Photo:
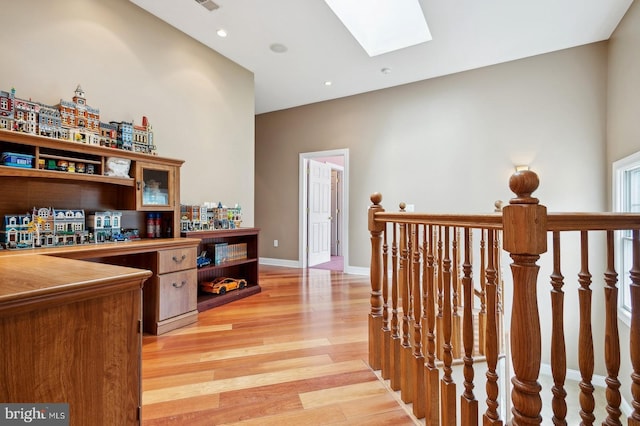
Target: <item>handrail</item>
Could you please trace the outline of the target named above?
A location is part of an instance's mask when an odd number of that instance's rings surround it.
[[[640,229],[640,214],[610,212],[582,213],[550,212],[547,215],[547,232],[560,231],[583,231]],[[480,214],[439,214],[407,212],[375,212],[374,217],[375,222],[382,222],[416,224],[428,223],[437,226],[448,226],[467,227],[477,229],[502,229],[502,213]]]
[[[619,230],[640,229],[640,215],[632,213],[605,212],[601,213],[547,213],[547,231],[596,231]]]
[[[500,213],[484,214],[431,214],[408,212],[374,212],[374,220],[381,223],[388,222],[395,223],[418,224],[428,223],[437,226],[448,226],[465,227],[479,229],[479,228],[490,229],[502,229],[502,216]]]

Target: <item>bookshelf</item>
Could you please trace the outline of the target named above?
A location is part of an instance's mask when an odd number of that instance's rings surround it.
[[[218,277],[227,277],[247,280],[247,288],[233,290],[221,295],[206,293],[199,290],[197,298],[198,311],[201,312],[260,292],[259,279],[258,239],[259,235],[259,228],[238,228],[236,229],[228,229],[193,231],[182,232],[180,236],[201,239],[198,249],[198,255],[203,251],[207,251],[207,257],[213,260],[211,264],[197,269],[198,283],[212,280]],[[226,244],[228,256],[216,264],[214,249],[216,244]]]

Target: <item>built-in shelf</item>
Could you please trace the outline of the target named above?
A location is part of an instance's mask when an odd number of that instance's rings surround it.
[[[247,288],[234,290],[222,295],[211,294],[200,291],[198,295],[198,311],[201,312],[260,292],[259,279],[258,243],[259,229],[255,228],[238,228],[231,229],[182,232],[182,237],[197,238],[201,240],[198,250],[198,254],[207,251],[207,257],[214,259],[214,253],[210,253],[209,245],[217,243],[238,244],[245,242],[247,257],[243,259],[237,259],[207,266],[198,269],[198,282],[211,281],[218,277],[227,277],[247,280]]]

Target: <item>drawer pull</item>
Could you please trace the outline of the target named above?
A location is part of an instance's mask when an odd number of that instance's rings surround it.
[[[179,259],[175,256],[172,257],[173,261],[177,263],[180,263],[185,260],[187,256],[184,253],[180,259]]]
[[[177,288],[182,288],[186,283],[188,281],[182,281],[179,285],[176,283],[175,282],[173,283],[172,284],[173,287],[179,289]]]

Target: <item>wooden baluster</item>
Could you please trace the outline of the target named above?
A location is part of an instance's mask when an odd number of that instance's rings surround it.
[[[459,359],[461,356],[461,327],[460,322],[461,320],[458,311],[459,304],[458,297],[460,285],[459,274],[459,257],[458,252],[459,228],[454,228],[453,232],[452,247],[452,316],[452,354],[454,359]]]
[[[478,314],[478,331],[479,329],[478,344],[479,354],[485,355],[486,337],[486,292],[486,243],[485,236],[486,230],[481,230],[480,249],[480,292],[479,296],[480,302],[480,310]]]
[[[382,349],[381,372],[381,377],[385,380],[390,379],[390,327],[389,304],[389,282],[388,278],[389,272],[388,268],[389,266],[387,233],[388,235],[388,225],[385,223],[382,246],[382,292],[383,308],[382,312],[383,316],[382,335]]]
[[[483,425],[502,425],[497,408],[498,408],[498,398],[499,390],[497,382],[499,378],[496,370],[498,358],[498,339],[497,318],[498,314],[497,305],[497,293],[496,272],[494,260],[495,251],[493,250],[495,235],[495,230],[488,230],[488,241],[486,276],[487,281],[486,286],[487,317],[486,326],[486,349],[487,370],[486,377],[487,409],[483,417]]]
[[[442,299],[443,315],[443,376],[441,380],[441,420],[443,425],[456,425],[456,384],[452,377],[452,350],[451,346],[452,324],[452,303],[451,292],[452,288],[451,269],[451,259],[449,258],[450,242],[450,229],[448,226],[444,228],[444,256],[442,262],[442,281],[443,295]]]
[[[538,381],[541,359],[541,342],[540,321],[537,300],[537,277],[539,268],[536,263],[540,254],[545,252],[547,243],[546,226],[547,221],[546,208],[530,195],[537,189],[539,182],[537,175],[531,171],[522,171],[514,174],[510,179],[509,186],[518,197],[510,200],[510,204],[503,209],[503,248],[509,252],[513,262],[511,266],[513,281],[512,315],[510,333],[512,361],[514,371],[512,395],[513,426],[541,424],[542,419],[540,415],[542,405],[540,394],[541,387]]]
[[[443,231],[441,225],[437,229],[438,242],[437,263],[437,302],[436,331],[436,351],[438,359],[443,359],[443,263],[443,248],[442,233]]]
[[[620,388],[621,384],[618,378],[620,366],[620,341],[619,337],[617,316],[618,304],[617,274],[615,270],[614,243],[614,235],[613,231],[607,231],[607,269],[604,274],[605,287],[604,291],[605,297],[605,362],[608,374],[605,380],[607,387],[606,392],[607,406],[606,408],[608,415],[603,424],[608,426],[621,425],[620,417],[622,413],[620,409],[621,399]]]
[[[368,213],[368,226],[371,236],[371,258],[370,269],[371,299],[370,297],[371,308],[369,319],[368,337],[369,341],[369,365],[374,370],[379,370],[381,366],[382,332],[382,318],[381,275],[381,234],[384,229],[384,223],[375,221],[375,213],[385,211],[380,204],[382,197],[380,193],[373,193],[370,198],[372,204],[369,208]]]
[[[412,226],[413,244],[413,266],[412,270],[413,274],[413,316],[415,320],[414,324],[413,343],[413,369],[414,375],[413,404],[413,413],[417,418],[421,418],[425,417],[425,410],[426,400],[425,395],[424,356],[422,352],[422,326],[420,321],[422,308],[421,261],[419,239],[419,225],[416,224]]]
[[[407,226],[407,261],[406,278],[408,298],[408,317],[409,345],[411,348],[407,361],[412,365],[413,343],[413,334],[415,319],[413,311],[413,301],[414,297],[413,290],[413,256],[415,241],[415,225],[409,224]],[[413,371],[411,375],[413,381]]]
[[[631,364],[633,369],[632,378],[631,392],[633,399],[632,403],[633,411],[631,415],[628,419],[628,426],[640,426],[640,231],[636,229],[632,231],[632,267],[630,271],[630,295],[631,301],[630,336],[630,350]]]
[[[429,241],[427,255],[427,272],[425,280],[425,284],[427,295],[427,325],[426,329],[427,341],[426,349],[427,353],[425,369],[426,393],[427,402],[425,422],[426,426],[440,426],[439,405],[440,398],[439,391],[439,371],[435,364],[436,356],[436,338],[435,334],[436,320],[436,292],[435,288],[436,284],[434,250],[434,230],[433,225],[429,225],[428,228]]]
[[[581,269],[578,275],[578,280],[580,287],[578,291],[580,311],[580,320],[578,344],[580,349],[578,359],[579,368],[581,373],[582,379],[580,383],[580,403],[581,407],[580,414],[583,425],[592,425],[595,420],[593,412],[595,407],[595,402],[593,394],[594,388],[591,382],[594,368],[594,355],[591,316],[592,290],[590,289],[591,279],[588,262],[588,231],[581,231]]]
[[[560,231],[553,231],[553,271],[550,278],[552,287],[551,293],[552,315],[551,356],[551,367],[554,384],[552,388],[553,397],[552,402],[553,415],[552,420],[554,425],[567,425],[566,418],[567,410],[566,397],[567,393],[564,387],[566,376],[566,348],[564,332],[564,293],[562,289],[564,285],[564,278],[561,272],[561,262],[560,235]]]
[[[427,345],[427,332],[428,328],[427,319],[428,294],[427,287],[428,262],[427,261],[430,240],[428,233],[428,225],[424,224],[422,227],[423,234],[422,243],[422,294],[422,316],[421,320],[422,332],[422,339],[423,355],[426,351]]]
[[[400,360],[401,370],[401,379],[400,388],[402,401],[406,403],[412,402],[412,397],[411,393],[413,389],[411,379],[410,368],[411,364],[410,362],[412,354],[409,330],[410,328],[409,319],[409,301],[410,297],[409,288],[409,260],[407,231],[407,224],[403,222],[399,224],[400,240],[400,257],[399,280],[400,295],[402,302],[402,336]],[[404,212],[405,203],[400,203],[401,212]]]
[[[464,257],[462,282],[463,292],[463,299],[462,303],[464,311],[463,316],[463,345],[465,354],[463,360],[464,391],[460,398],[461,404],[461,423],[465,425],[478,425],[478,403],[473,392],[474,384],[473,352],[474,348],[473,311],[472,309],[474,297],[473,292],[474,287],[473,280],[471,258],[471,232],[470,228],[464,228]]]
[[[500,231],[495,231],[494,248],[494,262],[496,274],[497,310],[497,317],[498,353],[503,353],[505,345],[504,344],[504,310],[503,299],[504,289],[501,266],[501,250]]]
[[[401,378],[401,367],[400,362],[401,344],[400,323],[398,311],[399,303],[399,288],[398,275],[399,261],[398,257],[399,251],[397,237],[397,226],[394,222],[393,227],[392,258],[392,279],[391,288],[392,292],[391,297],[392,301],[391,333],[390,364],[390,387],[395,391],[400,390]]]

